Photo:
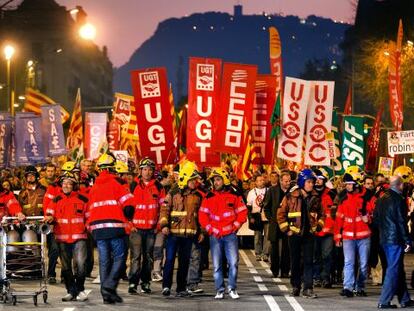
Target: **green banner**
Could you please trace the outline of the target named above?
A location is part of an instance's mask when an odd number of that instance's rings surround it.
[[[364,161],[365,157],[364,152],[364,118],[356,116],[344,116],[343,121],[343,132],[342,157],[342,161],[343,169],[346,169],[348,166],[355,165],[359,166],[363,171],[364,167]]]
[[[332,131],[334,135],[335,146],[335,150],[336,158],[331,160],[332,165],[328,167],[324,167],[328,173],[331,179],[334,175],[343,175],[344,171],[341,158],[340,138],[339,127],[339,121],[337,113],[335,109],[333,110],[332,119]]]

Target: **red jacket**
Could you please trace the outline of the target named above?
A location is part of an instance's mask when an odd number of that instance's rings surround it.
[[[85,227],[87,206],[88,199],[84,196],[73,191],[69,195],[61,194],[55,197],[49,205],[47,215],[53,216],[56,223],[54,227],[54,235],[57,242],[72,243],[83,239],[87,239],[86,226]]]
[[[22,209],[16,198],[12,192],[6,190],[0,193],[0,220],[5,216],[14,216],[17,214],[22,212]]]
[[[48,209],[49,206],[52,201],[60,194],[62,194],[61,186],[60,188],[57,183],[53,183],[48,186],[45,194],[43,200],[43,207],[44,215],[46,215],[50,214],[50,211]]]
[[[135,210],[134,217],[132,222],[135,228],[142,229],[155,229],[157,225],[159,217],[160,210],[160,206],[164,203],[165,195],[165,191],[160,183],[155,179],[154,179],[146,184],[140,179],[134,191],[135,204]]]
[[[133,196],[120,182],[119,178],[112,174],[106,171],[102,171],[96,179],[95,183],[91,188],[89,194],[89,208],[87,214],[87,220],[88,228],[92,233],[95,239],[105,239],[119,237],[125,235],[125,228],[127,225],[127,220],[124,214],[124,208],[130,206],[134,206],[134,200]]]
[[[371,236],[371,231],[369,227],[367,222],[364,222],[360,210],[363,205],[363,193],[347,193],[347,198],[339,205],[337,210],[334,228],[334,237],[335,241],[346,240],[357,240],[367,238]],[[369,220],[372,212],[370,209],[369,204],[367,204],[367,216]]]
[[[333,189],[325,188],[321,195],[321,201],[322,211],[325,221],[324,219],[324,224],[321,231],[320,232],[316,232],[315,235],[318,236],[322,237],[328,235],[333,235],[334,231],[334,225],[335,221],[332,217],[331,210],[332,205],[334,204],[332,196]]]
[[[203,200],[199,212],[199,221],[202,228],[209,234],[219,238],[220,237],[225,236],[237,231],[246,220],[247,216],[247,209],[241,196],[236,195],[233,191],[211,191]]]

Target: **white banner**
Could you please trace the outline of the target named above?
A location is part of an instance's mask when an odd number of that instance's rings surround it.
[[[284,159],[295,162],[301,162],[303,141],[307,108],[308,105],[312,82],[293,78],[287,77],[285,81],[285,86],[283,102],[282,122],[282,132],[280,136],[278,148],[278,157]]]
[[[331,132],[332,116],[335,82],[327,81],[312,81],[311,95],[308,107],[307,118],[307,130],[305,156],[304,161],[305,165],[326,166],[330,166],[330,159],[328,145],[325,134]]]
[[[387,133],[388,141],[388,152],[391,157],[398,154],[410,154],[414,153],[414,130],[409,130],[411,131],[397,131],[389,132]]]

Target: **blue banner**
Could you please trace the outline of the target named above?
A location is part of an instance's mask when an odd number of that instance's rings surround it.
[[[11,155],[10,150],[11,144],[12,124],[12,120],[10,119],[6,119],[4,120],[0,120],[0,168],[4,168],[9,166],[9,160]]]
[[[41,105],[42,124],[43,132],[43,137],[47,147],[47,154],[52,157],[61,155],[66,154],[65,140],[61,118],[61,109],[60,105]]]
[[[16,114],[15,125],[16,160],[16,165],[19,166],[41,163],[46,162],[45,150],[42,135],[42,121],[40,116],[36,116],[31,113],[26,114],[22,113]]]

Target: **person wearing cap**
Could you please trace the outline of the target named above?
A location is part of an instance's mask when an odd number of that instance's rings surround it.
[[[277,220],[281,231],[287,233],[290,251],[291,261],[291,275],[290,282],[292,286],[291,296],[300,296],[302,278],[303,280],[303,290],[302,295],[306,298],[318,298],[313,289],[313,265],[314,243],[314,234],[322,229],[324,222],[320,198],[314,188],[316,177],[311,169],[304,169],[298,174],[297,181],[297,185],[290,189],[290,190],[283,199],[280,207],[277,212]],[[303,276],[301,271],[303,260]]]
[[[239,299],[239,295],[237,292],[237,286],[238,264],[239,260],[237,231],[238,231],[247,218],[247,208],[242,197],[232,190],[230,179],[228,172],[221,168],[214,168],[209,177],[214,189],[210,191],[203,200],[199,212],[199,221],[201,226],[207,233],[210,237],[210,245],[211,253],[214,269],[214,280],[216,292],[215,299],[224,299],[225,286],[223,275],[223,251],[227,261],[229,269],[228,276],[228,290],[229,296],[233,299]]]
[[[131,259],[129,275],[129,287],[128,292],[131,294],[138,294],[137,286],[141,284],[141,293],[151,293],[150,285],[153,259],[153,255],[156,232],[158,231],[157,226],[159,217],[160,207],[164,202],[165,192],[162,186],[158,180],[154,178],[155,162],[146,156],[139,162],[140,175],[137,186],[134,191],[135,202],[136,206],[134,216],[132,221],[133,225],[129,241]]]
[[[170,295],[172,283],[175,258],[178,251],[178,263],[176,296],[181,297],[186,297],[191,295],[187,290],[187,276],[189,268],[192,246],[194,241],[201,243],[205,237],[200,230],[200,226],[198,220],[198,213],[202,200],[202,196],[197,189],[199,176],[196,166],[193,162],[188,161],[181,166],[178,179],[178,190],[169,192],[166,197],[164,202],[161,207],[160,218],[159,222],[161,227],[162,233],[167,236],[166,249],[166,260],[163,271],[163,289],[162,293],[165,297]]]
[[[69,301],[76,300],[82,302],[88,300],[84,285],[86,274],[87,241],[86,225],[86,215],[88,198],[76,192],[78,189],[78,180],[72,172],[64,172],[59,178],[58,183],[61,188],[61,193],[54,198],[48,208],[45,217],[45,222],[55,224],[54,229],[54,234],[59,250],[59,255],[62,267],[61,272],[64,280],[67,293],[62,299],[62,301]],[[76,267],[75,273],[72,268],[72,261]]]
[[[344,273],[343,288],[339,295],[350,298],[356,295],[362,297],[367,296],[365,289],[366,281],[368,274],[368,262],[369,256],[371,231],[369,225],[372,217],[368,202],[364,200],[364,193],[360,185],[362,178],[360,171],[356,170],[348,170],[343,176],[346,192],[338,206],[334,227],[334,238],[336,246],[343,246],[344,260]],[[359,270],[358,277],[356,280],[355,265],[355,259],[357,255],[359,259]]]
[[[117,287],[123,270],[126,263],[126,248],[127,238],[125,229],[127,226],[127,219],[132,219],[134,211],[134,196],[121,184],[120,179],[116,176],[115,165],[116,161],[115,156],[111,153],[105,153],[100,156],[97,162],[97,167],[100,172],[89,192],[89,203],[87,215],[87,225],[93,236],[96,241],[99,257],[100,288],[104,304],[111,304],[124,302],[117,292]]]

